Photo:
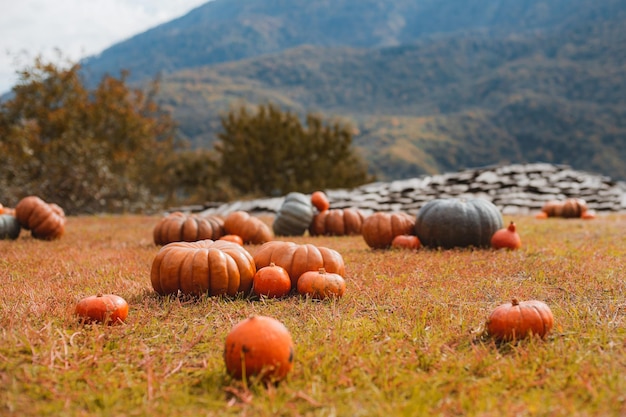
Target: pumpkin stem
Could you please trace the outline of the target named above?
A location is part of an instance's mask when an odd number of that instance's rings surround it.
[[[97,293],[96,297],[103,297],[103,294],[101,293]]]
[[[513,298],[512,301],[512,306],[518,306],[519,304],[519,302],[517,298]]]
[[[508,230],[511,232],[515,232],[516,230],[516,226],[514,222],[512,221],[511,220],[509,227],[508,225]]]
[[[318,274],[325,274],[326,272],[326,271],[324,267],[320,267],[318,272],[320,273]]]
[[[271,267],[275,267],[276,266],[274,262],[271,262],[269,266]]]

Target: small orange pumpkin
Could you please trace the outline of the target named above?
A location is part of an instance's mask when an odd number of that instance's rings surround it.
[[[581,218],[585,220],[591,220],[596,218],[596,214],[595,211],[591,210],[587,210],[581,214]]]
[[[243,240],[240,236],[232,234],[228,234],[228,235],[221,236],[218,240],[230,241],[231,242],[239,244],[241,246],[245,245],[244,244]]]
[[[332,297],[340,298],[344,295],[346,288],[345,281],[341,275],[333,273],[327,273],[324,268],[321,268],[317,271],[308,271],[301,275],[297,283],[297,290],[299,294],[312,296],[312,298],[321,299]]]
[[[495,309],[491,314],[487,322],[487,330],[490,336],[499,341],[506,341],[517,340],[528,337],[531,335],[536,335],[542,338],[552,329],[554,322],[553,314],[547,304],[537,300],[523,301],[521,302],[514,298],[511,303],[502,304]]]
[[[269,298],[279,298],[289,294],[292,286],[290,277],[286,270],[282,267],[278,266],[271,262],[268,266],[258,269],[253,278],[253,292],[258,296],[265,296]]]
[[[293,366],[294,356],[294,347],[292,338],[290,333],[283,323],[269,316],[252,316],[237,323],[230,331],[225,339],[224,358],[227,372],[234,378],[247,380],[251,377],[256,377],[265,382],[277,382],[285,378]]]
[[[324,192],[320,191],[316,191],[312,193],[311,198],[311,203],[318,211],[322,212],[329,209],[330,207],[330,203],[327,196]]]
[[[546,219],[548,218],[548,214],[546,212],[542,211],[539,212],[535,214],[535,216],[536,219]]]
[[[120,323],[125,321],[128,315],[129,307],[127,302],[120,296],[112,294],[99,294],[91,296],[85,297],[78,302],[75,308],[75,314],[80,317],[83,321],[88,323],[95,322],[107,324],[111,325]]]
[[[421,245],[418,237],[414,235],[402,234],[404,235],[399,235],[395,237],[392,242],[391,247],[395,249],[402,249],[415,250],[419,249]]]
[[[493,235],[491,239],[491,246],[495,249],[509,249],[513,250],[518,249],[522,246],[521,238],[516,230],[516,225],[512,220],[508,227],[497,230]]]

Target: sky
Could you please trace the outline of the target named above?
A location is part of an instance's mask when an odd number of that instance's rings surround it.
[[[210,0],[19,0],[0,0],[0,94],[8,92],[17,81],[16,71],[30,66],[38,55],[58,63],[57,49],[61,52],[63,58],[76,62],[85,57],[97,54],[110,46],[163,23],[175,19]]]

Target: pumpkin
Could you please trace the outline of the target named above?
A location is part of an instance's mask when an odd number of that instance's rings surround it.
[[[291,280],[287,271],[283,268],[272,263],[269,265],[259,269],[257,271],[253,278],[253,292],[258,296],[265,296],[269,298],[279,298],[288,295],[291,290]]]
[[[488,200],[478,198],[468,199],[461,199],[451,198],[449,199],[435,199],[428,202],[418,210],[415,225],[415,233],[423,246],[436,248],[440,247],[446,249],[457,247],[491,247],[491,238],[495,232],[503,227],[503,219],[497,207]]]
[[[301,193],[293,192],[286,195],[284,200],[276,215],[272,225],[274,234],[281,236],[296,236],[303,235],[308,228],[313,218],[315,213],[309,197]]]
[[[323,299],[331,297],[335,297],[338,298],[344,295],[346,287],[345,281],[341,275],[333,273],[326,272],[325,268],[319,268],[319,271],[309,271],[302,274],[297,282],[297,290],[299,294],[309,296],[316,299]]]
[[[522,246],[521,239],[516,229],[515,222],[511,221],[508,227],[500,229],[494,233],[491,239],[491,246],[495,249],[511,249],[513,250],[518,249]]]
[[[562,217],[567,218],[579,218],[588,210],[585,200],[577,198],[568,198],[563,202],[562,211]]]
[[[242,246],[244,245],[243,240],[240,236],[232,234],[228,234],[228,235],[221,236],[218,240],[223,240],[232,242]]]
[[[311,244],[297,244],[292,242],[278,241],[272,241],[262,245],[254,255],[254,261],[257,269],[267,266],[273,263],[284,268],[290,276],[292,285],[292,289],[297,289],[297,283],[300,276],[307,271],[316,271],[323,267],[328,273],[336,273],[343,276],[345,275],[345,266],[343,258],[337,251],[328,248],[315,246]]]
[[[514,298],[511,303],[502,304],[495,309],[488,318],[487,325],[487,330],[489,335],[498,341],[505,341],[518,340],[532,335],[536,335],[542,338],[550,331],[553,326],[554,320],[553,315],[549,307],[543,302],[537,300],[523,301],[521,302]]]
[[[596,218],[596,214],[595,211],[591,210],[587,210],[581,214],[581,218],[587,220],[591,220]]]
[[[14,240],[18,238],[21,231],[21,227],[19,221],[14,216],[6,214],[0,214],[0,239],[9,239]]]
[[[164,245],[169,243],[182,241],[191,242],[208,239],[215,240],[220,238],[224,233],[223,220],[217,217],[201,217],[192,215],[188,215],[181,212],[174,212],[160,219],[153,229],[153,240],[156,245]]]
[[[40,198],[36,196],[28,196],[19,201],[15,208],[15,216],[20,224],[25,229],[30,230],[33,237],[38,239],[53,240],[61,237],[64,233],[66,220],[65,215],[61,207],[55,204],[48,204]]]
[[[391,213],[385,212],[376,212],[365,219],[362,224],[361,233],[368,246],[374,249],[384,249],[390,247],[394,238],[399,235],[412,234],[414,227],[415,221],[414,217],[406,213],[400,212],[395,212]]]
[[[239,293],[248,294],[252,286],[252,282],[256,269],[252,256],[241,246],[235,243],[222,240],[202,240],[195,242],[172,242],[162,247],[154,258],[151,269],[151,282],[154,289],[159,295],[177,294],[179,290],[182,294],[195,295],[209,294],[209,296],[224,295],[234,296]]]
[[[536,213],[534,217],[537,219],[544,219],[548,218],[547,212],[541,211],[537,213]]]
[[[404,235],[399,235],[395,237],[392,241],[391,247],[395,249],[402,249],[415,250],[419,249],[421,245],[419,239],[414,235],[402,234]]]
[[[243,320],[232,327],[225,340],[224,359],[227,372],[233,378],[246,380],[253,377],[265,382],[277,382],[285,378],[293,366],[294,356],[294,347],[292,338],[290,333],[283,323],[271,317],[256,315]]]
[[[359,209],[349,208],[344,209],[332,209],[319,212],[314,217],[309,227],[309,232],[311,236],[326,235],[336,236],[353,235],[361,234],[362,225],[366,216]]]
[[[244,211],[234,211],[227,215],[224,221],[224,228],[227,234],[235,234],[241,237],[244,243],[249,244],[262,244],[271,241],[273,237],[272,232],[268,225],[258,218]]]
[[[322,191],[316,191],[311,194],[310,200],[313,206],[320,212],[330,209],[330,203],[326,194]]]
[[[98,295],[89,296],[80,300],[76,305],[75,310],[75,314],[83,321],[88,323],[95,322],[107,324],[117,324],[125,321],[128,315],[129,307],[127,302],[120,296],[112,294],[96,294]]]
[[[546,213],[547,217],[562,217],[563,213],[563,202],[555,200],[552,200],[545,203],[542,208],[542,212]]]

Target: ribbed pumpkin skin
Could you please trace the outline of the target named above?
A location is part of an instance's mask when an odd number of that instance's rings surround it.
[[[399,235],[412,234],[415,223],[415,218],[407,213],[399,212],[392,213],[384,212],[378,212],[369,216],[364,220],[361,231],[363,237],[368,246],[374,249],[384,249],[390,247],[394,238]]]
[[[581,218],[588,208],[586,201],[582,199],[576,198],[568,198],[563,202],[562,211],[562,216],[565,218]]]
[[[14,216],[6,214],[0,214],[0,239],[9,239],[14,240],[18,238],[21,231],[21,227],[18,221]]]
[[[224,221],[224,229],[227,234],[234,234],[240,236],[245,244],[262,244],[271,241],[273,238],[271,228],[257,217],[251,215],[244,211],[235,211],[227,215]]]
[[[423,246],[435,248],[440,247],[446,249],[457,247],[491,247],[491,238],[495,232],[503,227],[503,219],[497,207],[489,201],[484,199],[470,199],[466,200],[452,198],[450,199],[437,199],[429,201],[417,213],[415,225],[415,233]]]
[[[302,295],[308,295],[313,298],[318,299],[325,299],[331,297],[341,298],[344,294],[346,289],[345,281],[341,275],[326,272],[324,268],[321,268],[317,271],[308,271],[302,274],[298,280],[297,287],[298,293]]]
[[[24,229],[31,230],[32,236],[38,239],[49,240],[53,240],[61,237],[64,233],[66,220],[65,215],[61,207],[55,204],[48,204],[40,198],[35,196],[28,196],[19,201],[15,208],[15,216],[20,224]]]
[[[174,242],[191,242],[208,239],[216,240],[224,235],[223,220],[217,217],[200,217],[186,214],[179,212],[174,212],[159,220],[153,230],[153,240],[156,245],[163,245]]]
[[[162,247],[153,261],[151,271],[151,282],[154,289],[159,295],[175,294],[180,290],[183,294],[196,295],[207,294],[211,296],[224,295],[234,296],[239,293],[249,294],[251,288],[256,269],[252,256],[242,247],[235,243],[222,240],[214,241],[208,239],[195,242],[173,242]]]
[[[297,244],[293,242],[277,241],[272,241],[264,244],[254,255],[254,261],[257,269],[263,268],[273,263],[284,268],[289,274],[292,284],[292,289],[297,289],[297,283],[300,276],[307,271],[317,271],[323,267],[328,273],[336,273],[342,276],[345,276],[345,265],[342,257],[337,251],[328,248],[315,246],[311,244]]]
[[[307,230],[313,219],[315,212],[310,197],[301,193],[293,192],[286,195],[283,202],[277,213],[272,226],[275,235],[280,236],[301,236]]]
[[[362,225],[366,217],[359,209],[345,208],[347,209],[333,209],[322,211],[315,215],[309,227],[309,232],[311,236],[318,236],[322,235],[333,236],[338,236],[357,235],[361,234]]]

